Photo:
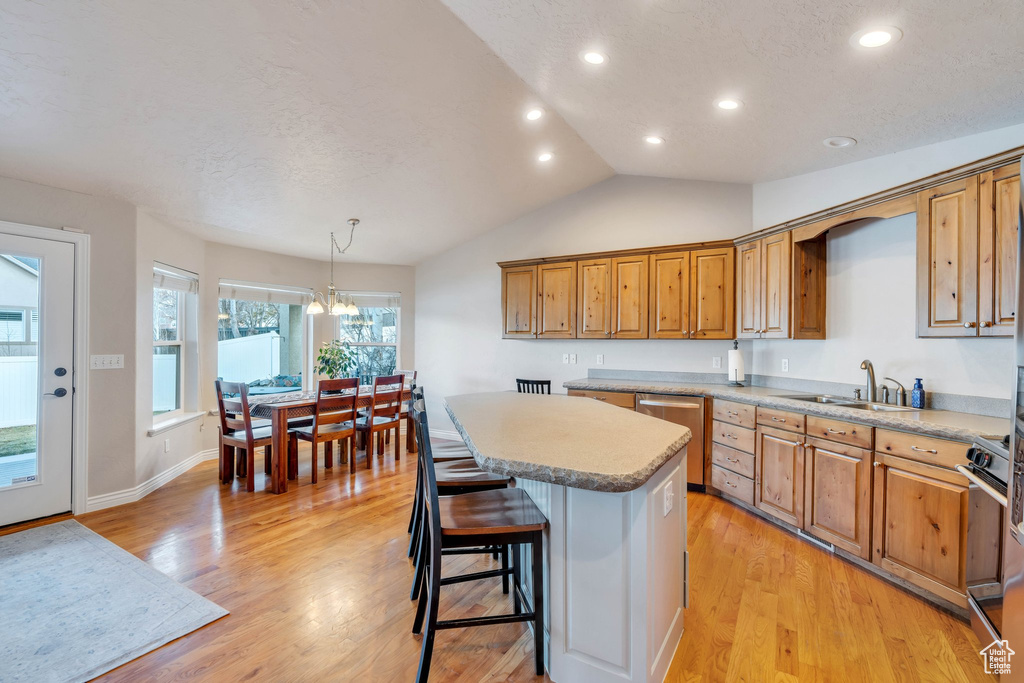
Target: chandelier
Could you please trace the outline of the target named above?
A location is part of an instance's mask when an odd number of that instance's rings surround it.
[[[354,235],[354,229],[361,222],[356,217],[347,221],[351,227],[349,241],[345,248],[341,249],[335,238],[335,234],[331,231],[331,241],[330,256],[331,268],[330,283],[326,295],[319,291],[314,293],[312,302],[307,306],[307,314],[313,315],[320,314],[326,311],[329,315],[336,316],[346,315],[347,316],[358,315],[359,311],[351,296],[343,295],[336,290],[333,279],[334,275],[334,251],[344,255],[352,243]]]

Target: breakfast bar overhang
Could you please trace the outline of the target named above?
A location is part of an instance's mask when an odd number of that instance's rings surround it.
[[[446,397],[445,407],[481,469],[516,477],[516,485],[525,490],[549,519],[543,562],[548,595],[545,619],[548,674],[555,683],[662,682],[683,631],[683,611],[686,601],[686,445],[692,436],[687,428],[586,398],[497,392]]]

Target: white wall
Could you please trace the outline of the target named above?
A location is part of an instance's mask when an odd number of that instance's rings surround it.
[[[750,231],[751,200],[750,186],[627,176],[617,176],[565,198],[416,266],[417,331],[416,342],[417,371],[427,392],[433,429],[448,430],[452,427],[438,401],[447,394],[513,389],[516,376],[552,380],[556,392],[564,380],[584,377],[598,354],[605,355],[605,368],[711,372],[711,356],[724,356],[730,341],[649,340],[501,340],[500,273],[496,261],[730,238]],[[562,353],[578,353],[578,365],[563,365]]]
[[[753,343],[752,371],[757,374],[863,384],[867,373],[859,368],[861,360],[870,359],[874,363],[877,380],[890,375],[910,389],[915,377],[923,377],[926,390],[1008,399],[1012,390],[1013,343],[1011,339],[916,339],[916,213],[887,220],[868,220],[834,229],[827,236],[827,340],[758,340]],[[781,372],[781,359],[789,359],[789,373]]]

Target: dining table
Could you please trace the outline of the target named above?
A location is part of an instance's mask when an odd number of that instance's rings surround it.
[[[272,432],[272,459],[270,483],[270,491],[275,494],[286,493],[288,486],[287,472],[288,432],[290,419],[313,416],[316,412],[317,392],[293,392],[249,397],[250,413],[253,418],[270,420]],[[356,402],[357,410],[373,406],[373,387],[369,385],[360,386]],[[406,449],[408,453],[416,453],[414,426],[411,417],[406,415]],[[410,398],[410,389],[407,384],[403,389],[402,396],[403,403]],[[372,447],[368,443],[367,450]]]

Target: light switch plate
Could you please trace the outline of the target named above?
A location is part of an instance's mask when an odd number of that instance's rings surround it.
[[[570,354],[569,356],[569,360],[570,364],[576,364],[577,362],[577,354]]]
[[[789,372],[789,359],[782,359],[781,362],[781,368],[782,372]]]
[[[663,516],[667,516],[672,510],[674,501],[673,482],[669,481],[665,486],[663,492]]]
[[[569,362],[569,353],[568,355],[567,353],[562,355],[562,360],[563,364],[568,364]]]
[[[712,358],[712,365],[713,369],[720,369],[722,366],[722,359],[719,355]]]
[[[603,365],[604,363],[604,355],[602,354],[597,354],[596,359],[596,364],[599,365]]]
[[[90,355],[90,369],[99,370],[120,369],[124,368],[124,354],[109,354],[107,355]]]

